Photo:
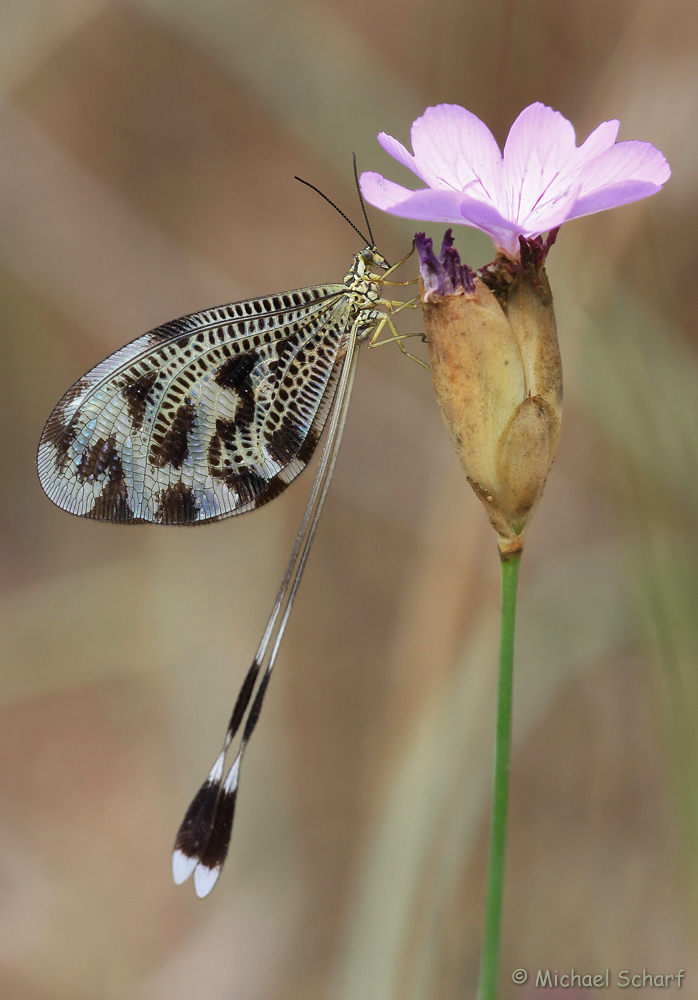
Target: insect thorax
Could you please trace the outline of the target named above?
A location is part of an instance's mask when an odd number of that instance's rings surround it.
[[[386,268],[386,261],[375,248],[367,247],[354,257],[354,262],[351,269],[345,277],[344,282],[351,300],[351,312],[354,318],[361,318],[357,339],[362,342],[371,332],[383,314],[373,306],[381,300],[381,279],[371,273],[371,266]]]

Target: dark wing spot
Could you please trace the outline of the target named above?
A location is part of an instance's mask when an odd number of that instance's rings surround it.
[[[45,429],[42,440],[54,444],[56,448],[55,460],[57,468],[62,471],[66,463],[70,448],[77,435],[78,427],[78,422],[74,419],[66,425],[62,420],[60,414],[56,413],[52,417]]]
[[[208,838],[201,856],[201,864],[206,868],[213,870],[220,869],[226,859],[230,843],[235,811],[237,788],[229,792],[222,791],[217,803],[214,820]]]
[[[133,520],[133,514],[127,502],[127,488],[122,465],[116,446],[116,440],[112,437],[106,440],[98,439],[83,456],[77,471],[78,478],[84,481],[93,481],[106,475],[106,482],[101,494],[96,500],[93,508],[86,516],[102,520],[129,522]]]
[[[210,834],[216,810],[220,787],[219,783],[211,783],[207,780],[199,790],[188,808],[177,835],[175,843],[175,850],[181,851],[188,857],[200,857],[204,850]]]
[[[223,388],[237,390],[253,370],[258,361],[258,355],[254,350],[245,354],[232,357],[220,365],[214,377],[214,382]]]
[[[82,482],[90,481],[92,482],[103,477],[108,471],[110,479],[117,471],[119,478],[123,478],[123,471],[117,450],[115,438],[111,437],[107,439],[99,438],[84,452],[76,469],[77,478]]]
[[[165,524],[187,524],[195,522],[198,518],[199,506],[190,487],[182,483],[178,483],[168,487],[160,492],[158,500],[158,506],[156,512],[156,519]]]
[[[151,400],[153,386],[158,376],[158,371],[154,370],[139,376],[136,380],[122,388],[122,393],[127,402],[129,415],[133,423],[133,430],[138,431],[142,426],[147,406]]]
[[[235,416],[235,423],[240,430],[247,429],[253,423],[256,412],[255,394],[251,385],[243,383],[237,388],[238,400],[238,405]]]
[[[238,496],[238,505],[250,503],[264,492],[269,480],[255,471],[241,467],[238,460],[234,466],[221,463],[222,449],[224,448],[234,456],[240,457],[236,445],[236,435],[237,421],[226,421],[219,418],[216,422],[216,431],[211,440],[208,451],[209,471],[213,477],[224,482]]]
[[[262,502],[266,503],[272,500],[282,493],[289,484],[281,478],[278,474],[269,480],[267,488],[264,492]]]
[[[188,400],[178,408],[170,425],[161,441],[153,440],[149,458],[150,462],[159,468],[169,464],[176,469],[180,469],[189,452],[188,439],[193,427],[197,408]]]
[[[265,491],[269,480],[253,471],[242,471],[233,470],[225,472],[222,476],[227,486],[237,494],[240,506],[253,502]]]
[[[218,418],[216,421],[216,436],[226,448],[233,449],[235,442],[235,427],[236,425],[234,420],[225,420]]]
[[[69,449],[77,434],[78,426],[74,418],[70,421],[66,421],[66,411],[72,402],[85,391],[89,384],[87,378],[82,378],[75,383],[65,394],[49,418],[42,434],[42,441],[56,446],[56,464],[60,468],[64,465]]]
[[[299,452],[304,440],[300,429],[289,418],[285,416],[280,427],[266,436],[266,449],[271,459],[282,465],[288,464]]]
[[[216,470],[219,470],[221,457],[221,437],[218,428],[218,424],[224,422],[218,419],[216,422],[217,431],[211,438],[208,449],[208,462],[212,475],[216,475]]]
[[[316,449],[319,439],[318,433],[311,428],[297,454],[296,458],[305,464],[307,464]]]
[[[218,418],[216,422],[216,432],[212,437],[208,450],[209,470],[212,476],[225,482],[228,487],[236,492],[243,503],[251,502],[264,491],[268,483],[267,479],[255,471],[244,468],[239,450],[236,432],[240,428],[238,419],[228,421]],[[223,464],[221,460],[224,447],[235,461],[235,465],[231,466],[228,460]]]
[[[217,418],[216,423],[216,432],[212,437],[208,449],[208,460],[210,473],[215,478],[224,479],[225,475],[221,461],[223,447],[235,454],[235,422]]]
[[[88,517],[110,521],[131,522],[135,521],[127,500],[126,482],[122,479],[108,482],[100,497],[96,500],[92,511],[87,514]]]

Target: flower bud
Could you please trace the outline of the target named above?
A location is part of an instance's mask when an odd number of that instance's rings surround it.
[[[500,535],[500,548],[503,553],[520,551],[522,531],[541,495],[559,441],[562,392],[562,372],[551,293],[543,265],[548,248],[554,239],[523,241],[520,263],[501,255],[478,276],[466,266],[461,265],[448,230],[438,259],[434,256],[430,240],[418,233],[415,242],[419,253],[422,278],[422,309],[436,395],[455,449],[472,486],[485,507],[490,521]]]

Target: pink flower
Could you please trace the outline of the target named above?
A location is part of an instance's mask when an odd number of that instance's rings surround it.
[[[502,154],[490,130],[476,116],[458,105],[439,105],[428,108],[412,125],[413,156],[399,141],[381,132],[377,138],[386,151],[420,177],[428,186],[414,192],[371,171],[361,174],[361,189],[367,202],[400,217],[467,225],[483,230],[510,257],[518,256],[520,236],[532,239],[561,225],[564,221],[635,201],[657,192],[670,176],[670,168],[661,152],[646,141],[615,142],[619,126],[618,120],[601,123],[579,147],[572,124],[561,114],[538,102],[522,111],[512,126]]]

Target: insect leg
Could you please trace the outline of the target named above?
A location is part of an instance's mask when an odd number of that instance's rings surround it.
[[[395,342],[403,354],[431,372],[431,367],[419,358],[407,351],[402,342],[405,338],[399,334],[389,314],[385,313],[379,322],[368,344],[369,349],[380,345],[378,339],[383,327],[387,325],[390,329],[392,334],[391,338],[383,343]]]
[[[397,341],[418,337],[426,344],[425,333],[409,333],[407,334],[400,334],[397,336],[392,336],[385,340],[375,342],[371,342],[369,346],[373,348],[395,343]]]
[[[389,268],[388,269],[382,279],[383,282],[392,273],[396,270],[412,256],[415,251],[415,244],[413,240],[411,249],[403,258]],[[417,279],[413,279],[408,282],[386,282],[389,284],[409,284],[416,283]]]
[[[421,307],[421,296],[415,296],[407,300],[396,300],[380,299],[377,304],[384,305],[392,315],[394,315],[406,308],[411,308],[413,309]]]

